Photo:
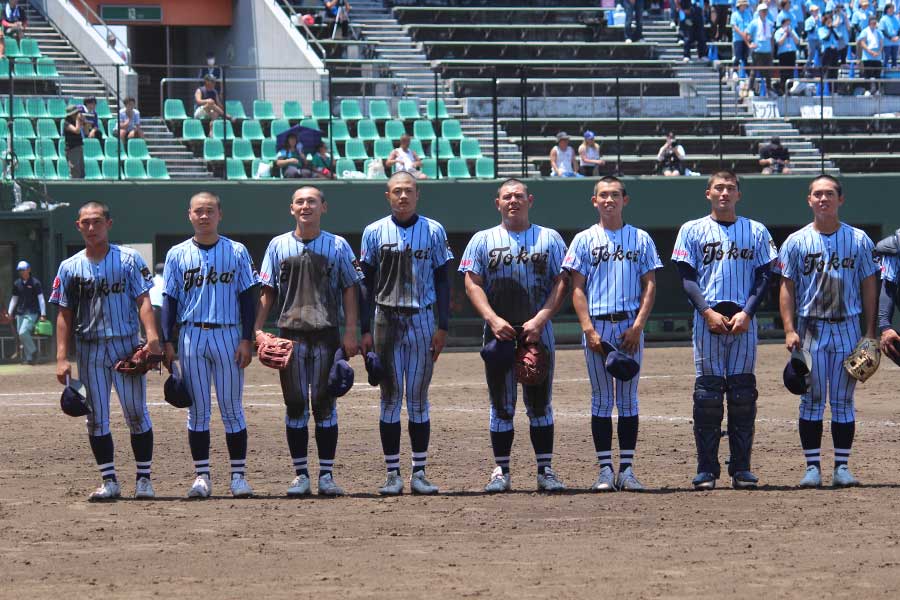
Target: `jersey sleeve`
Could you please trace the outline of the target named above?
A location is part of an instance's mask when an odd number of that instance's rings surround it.
[[[370,225],[364,230],[361,242],[360,258],[360,262],[372,266],[377,266],[379,260],[378,255],[377,226]]]
[[[663,264],[660,258],[655,244],[649,234],[644,233],[642,237],[643,241],[641,252],[641,257],[639,265],[641,276],[651,271],[663,268]]]
[[[888,281],[896,283],[897,281],[898,269],[898,262],[900,259],[895,255],[887,255],[882,257],[881,272],[881,276],[882,280]]]
[[[551,244],[549,249],[547,273],[554,277],[560,273],[562,269],[563,262],[567,252],[567,248],[565,242],[558,232],[552,230],[551,235]]]
[[[132,254],[131,263],[128,270],[127,283],[131,297],[135,299],[148,292],[153,286],[153,276],[149,268],[138,253]]]
[[[348,242],[343,238],[337,237],[335,242],[337,251],[340,286],[343,290],[356,284],[364,278],[361,268]]]
[[[50,303],[55,304],[61,307],[69,307],[69,301],[67,293],[69,284],[70,276],[64,262],[59,267],[56,277],[53,282],[51,294],[49,300]]]
[[[757,244],[755,254],[756,259],[755,264],[756,268],[770,263],[778,257],[778,251],[770,232],[764,227],[760,227],[757,237]]]
[[[696,268],[698,266],[697,262],[691,233],[691,229],[688,224],[684,224],[679,231],[675,243],[672,256],[673,262],[685,262]]]
[[[568,271],[574,271],[579,273],[584,276],[588,275],[590,264],[589,258],[587,254],[588,250],[588,237],[582,233],[578,233],[574,238],[563,259],[561,268]]]
[[[866,235],[862,233],[861,238],[861,245],[860,260],[861,258],[860,273],[862,280],[880,271],[880,266],[874,250],[874,244],[870,238]]]
[[[163,293],[172,298],[178,298],[179,290],[181,288],[182,276],[179,270],[177,250],[171,249],[167,254],[163,272],[164,286]]]
[[[484,271],[484,254],[483,250],[485,237],[482,232],[477,232],[471,239],[467,245],[461,259],[458,271],[463,273],[468,272],[478,275],[482,275]]]
[[[238,255],[239,267],[237,280],[239,293],[251,288],[259,283],[257,274],[254,267],[253,261],[246,247],[242,244],[238,244],[236,250]]]
[[[454,258],[446,233],[442,225],[435,223],[434,228],[431,235],[432,239],[432,267],[436,269],[442,266]]]
[[[34,289],[36,294],[43,294],[42,284],[41,283],[38,279],[34,278]]]
[[[274,239],[266,249],[259,273],[259,282],[264,286],[277,289],[279,284],[279,263],[277,253],[277,245]]]
[[[796,256],[796,242],[790,237],[782,246],[778,255],[775,271],[779,273],[784,277],[790,279],[794,279],[797,273]]]

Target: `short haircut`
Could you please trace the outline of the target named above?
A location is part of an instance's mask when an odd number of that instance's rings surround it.
[[[417,183],[416,178],[410,173],[406,171],[397,171],[391,175],[387,182],[387,188],[390,192],[392,182],[396,179],[401,178],[406,178],[410,180],[413,184],[417,190]]]
[[[836,190],[839,197],[843,195],[842,186],[839,180],[834,176],[823,173],[813,178],[809,186],[809,192],[811,193],[813,185],[818,181],[824,179],[830,181],[834,185]]]
[[[725,169],[720,169],[710,175],[707,182],[707,190],[711,189],[714,180],[718,179],[731,180],[735,182],[738,190],[740,190],[740,180],[737,174],[731,170]]]
[[[297,192],[304,189],[312,189],[317,191],[320,199],[322,202],[326,202],[325,195],[323,190],[316,186],[312,185],[304,185],[297,189],[292,193],[291,202],[293,202],[293,199]]]
[[[131,96],[127,97],[126,97],[124,101],[125,104],[132,103],[136,103],[136,99],[133,97],[129,97]]]
[[[84,204],[80,207],[78,211],[78,216],[80,220],[82,211],[87,208],[98,209],[101,211],[105,219],[110,220],[110,211],[109,206],[105,204],[97,201],[89,201]]]
[[[526,184],[520,180],[515,178],[508,178],[502,182],[498,188],[497,193],[497,197],[499,197],[501,190],[505,187],[513,185],[521,185],[524,189],[526,196],[528,193],[528,189]]]
[[[203,198],[213,200],[216,204],[217,208],[221,210],[221,202],[219,197],[215,194],[211,192],[206,191],[202,191],[195,194],[190,198],[189,203],[189,209],[192,204],[194,198]]]
[[[401,143],[406,142],[410,142],[411,140],[411,136],[408,136],[410,135],[404,133],[400,136],[399,141]]]
[[[622,194],[623,196],[627,196],[626,186],[623,181],[616,177],[611,175],[607,175],[602,177],[594,186],[594,195],[597,196],[597,189],[600,183],[617,183],[620,185]]]

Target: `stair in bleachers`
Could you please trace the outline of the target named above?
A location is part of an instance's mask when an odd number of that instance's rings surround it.
[[[164,159],[171,179],[213,179],[213,174],[208,171],[204,161],[195,157],[171,132],[162,118],[158,117],[146,117],[142,120],[145,139],[152,157]]]
[[[774,136],[779,136],[782,145],[790,151],[791,166],[793,174],[817,175],[821,172],[823,164],[820,150],[816,147],[789,122],[777,120],[757,120],[744,124],[745,135],[751,138],[758,139],[760,144],[767,143]],[[824,160],[824,169],[826,173],[837,175],[840,171],[831,160]]]

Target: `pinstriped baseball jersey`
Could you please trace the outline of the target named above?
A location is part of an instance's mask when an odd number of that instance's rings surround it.
[[[798,315],[803,317],[838,318],[855,316],[863,312],[860,287],[863,279],[879,271],[873,243],[863,231],[842,222],[837,231],[827,235],[816,231],[811,224],[790,235],[781,249],[777,266],[782,275],[794,281]]]
[[[500,226],[477,232],[467,245],[458,270],[463,273],[470,272],[483,277],[485,293],[492,307],[500,317],[515,325],[520,325],[534,316],[545,303],[561,268],[566,249],[563,239],[555,230],[532,224],[528,229],[521,232],[512,232]]]
[[[708,304],[712,306],[722,302],[731,302],[743,306],[750,294],[754,283],[755,269],[771,262],[778,256],[770,232],[760,223],[741,216],[732,224],[720,223],[708,216],[685,223],[679,231],[672,256],[672,261],[689,263],[698,273],[698,283]]]
[[[245,246],[221,235],[217,242],[209,248],[189,239],[171,248],[167,254],[164,269],[165,295],[178,300],[178,322],[192,322],[234,325],[240,322],[238,294],[257,284],[257,279],[250,256]]]
[[[360,261],[377,268],[379,272],[375,292],[376,304],[397,308],[423,308],[435,302],[435,295],[433,270],[443,265],[453,258],[444,228],[440,223],[419,215],[415,223],[409,227],[404,228],[397,225],[390,215],[367,226],[362,237]]]
[[[293,231],[273,238],[269,244],[263,259],[259,277],[262,284],[278,291],[278,316],[277,325],[282,328],[308,331],[336,327],[340,325],[343,290],[354,285],[363,279],[363,274],[348,242],[342,237],[323,231],[313,240],[300,240]]]
[[[62,262],[57,273],[49,302],[72,309],[74,314],[74,334],[79,338],[87,340],[135,336],[138,332],[138,321],[135,300],[141,295],[148,292],[153,284],[152,274],[141,256],[133,249],[110,244],[107,254],[100,262],[92,262],[83,250]]]
[[[883,255],[881,258],[881,278],[884,280],[897,283],[898,279],[898,273],[900,273],[900,256],[892,255]]]
[[[590,315],[604,315],[619,312],[631,312],[639,309],[641,292],[641,277],[648,272],[663,267],[654,243],[647,232],[626,224],[619,230],[608,230],[596,224],[576,235],[563,261],[563,268],[577,272],[585,277],[585,288]]]

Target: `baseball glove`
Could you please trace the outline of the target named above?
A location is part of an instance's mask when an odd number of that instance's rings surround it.
[[[520,343],[516,351],[514,366],[517,381],[524,385],[534,386],[542,384],[546,379],[549,373],[550,359],[549,351],[542,342],[535,343]]]
[[[293,342],[287,339],[277,337],[269,333],[259,331],[256,335],[256,342],[258,359],[265,366],[278,370],[284,370],[289,366],[293,352]]]
[[[862,383],[869,379],[876,371],[880,363],[880,359],[881,353],[877,339],[862,337],[854,349],[843,362],[843,367],[850,376]]]
[[[145,345],[141,344],[135,348],[133,354],[129,357],[118,361],[114,366],[115,370],[129,376],[138,376],[143,375],[152,369],[159,369],[161,363],[164,359],[164,354],[153,354],[147,349]]]

